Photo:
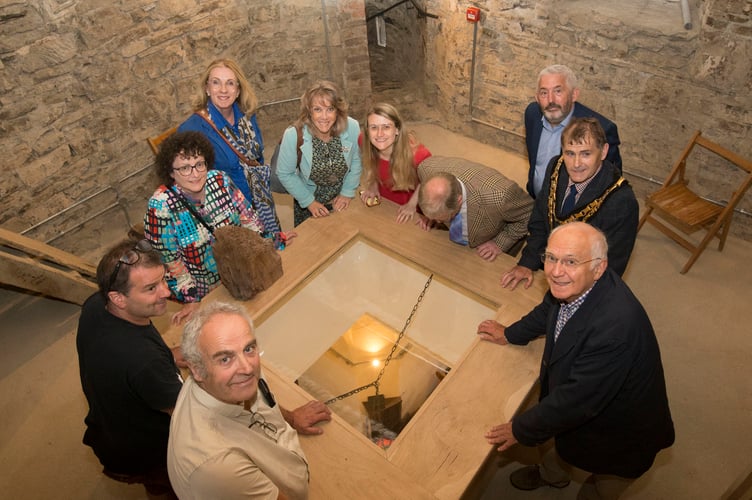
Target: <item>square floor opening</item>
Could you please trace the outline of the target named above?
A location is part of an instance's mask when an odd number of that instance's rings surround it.
[[[494,315],[497,306],[444,279],[440,276],[364,239],[357,239],[347,245],[300,286],[277,304],[273,312],[261,320],[256,330],[260,347],[264,352],[264,362],[299,384],[316,399],[326,401],[373,382],[383,369],[378,394],[373,386],[330,404],[332,410],[382,448],[387,448],[449,371],[460,361],[476,338],[476,333],[467,327]],[[404,329],[404,336],[395,348],[395,342]],[[388,367],[383,365],[394,348]]]

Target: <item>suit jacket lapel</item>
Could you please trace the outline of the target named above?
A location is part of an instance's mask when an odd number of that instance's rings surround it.
[[[536,113],[536,118],[533,122],[532,130],[528,132],[529,160],[530,168],[528,172],[528,187],[532,188],[534,181],[534,175],[537,156],[540,138],[542,134],[543,125],[541,120],[542,116],[538,108],[538,113]]]
[[[576,320],[577,316],[581,311],[578,309],[574,316],[565,324],[557,340],[554,344],[553,339],[556,321],[556,315],[553,319],[553,324],[550,329],[551,342],[553,345],[549,363],[552,365],[566,354],[572,349],[579,339],[581,330],[583,329],[584,325]],[[558,316],[558,308],[557,309]]]
[[[552,350],[549,363],[552,364],[562,357],[578,343],[582,332],[587,325],[586,319],[591,315],[591,311],[598,306],[602,293],[603,284],[598,280],[584,302],[564,326],[561,331],[558,339],[554,345],[553,339],[556,321],[558,315],[559,307],[555,307],[549,319],[549,323],[547,333],[547,344],[549,340],[552,345]]]

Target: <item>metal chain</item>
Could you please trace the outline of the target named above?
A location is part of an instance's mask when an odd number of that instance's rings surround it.
[[[419,295],[416,302],[403,327],[398,337],[394,343],[390,352],[385,361],[383,366],[375,380],[366,385],[357,388],[325,401],[326,405],[345,399],[362,391],[370,387],[374,387],[378,396],[379,390],[380,381],[395,352],[420,305],[433,279],[433,274],[431,274],[425,284],[423,289]]]

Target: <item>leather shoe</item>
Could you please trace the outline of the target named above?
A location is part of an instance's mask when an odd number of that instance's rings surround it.
[[[564,488],[569,485],[570,481],[566,480],[557,482],[548,482],[541,477],[540,471],[538,465],[532,465],[523,467],[513,472],[510,476],[510,482],[515,488],[528,491],[537,489],[544,486],[550,486],[556,488]]]

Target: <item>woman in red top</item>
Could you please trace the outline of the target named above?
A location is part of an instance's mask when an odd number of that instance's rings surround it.
[[[400,205],[396,221],[403,223],[413,218],[416,213],[419,179],[417,173],[417,166],[432,154],[418,141],[414,134],[403,130],[403,122],[398,112],[392,105],[385,103],[377,103],[369,110],[366,120],[365,134],[369,144],[361,147],[363,168],[360,197],[364,203],[370,199],[386,198]]]

